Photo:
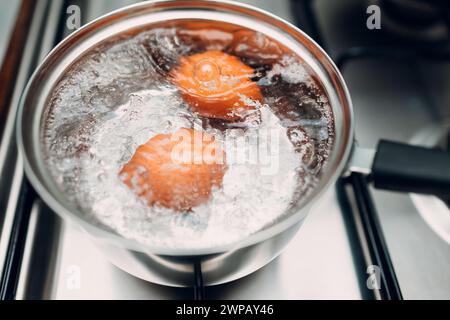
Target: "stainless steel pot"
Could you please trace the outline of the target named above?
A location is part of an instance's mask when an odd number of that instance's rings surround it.
[[[102,17],[83,27],[60,43],[46,58],[33,75],[22,97],[17,126],[17,134],[20,148],[25,160],[25,171],[33,186],[48,205],[62,217],[82,227],[115,265],[135,276],[156,283],[173,286],[191,286],[193,279],[192,275],[194,262],[201,262],[205,285],[219,284],[240,278],[260,268],[276,257],[299,229],[310,207],[320,199],[320,195],[342,175],[350,169],[369,172],[374,153],[370,151],[357,151],[353,144],[353,115],[350,97],[343,79],[333,62],[315,42],[300,30],[289,23],[271,14],[249,6],[227,1],[182,1],[146,2],[124,8]],[[149,247],[121,237],[89,223],[83,216],[66,198],[57,187],[44,163],[42,145],[40,140],[43,117],[49,96],[56,83],[72,63],[86,51],[108,38],[122,34],[128,30],[174,19],[204,19],[214,21],[224,21],[259,31],[275,39],[301,56],[317,75],[327,93],[334,115],[336,137],[334,147],[317,188],[308,197],[307,201],[292,205],[282,219],[273,225],[233,244],[206,249],[177,250],[160,247]],[[377,179],[383,183],[391,181],[393,176],[385,172]],[[393,144],[384,143],[379,154],[384,155]],[[353,162],[348,163],[353,150]]]

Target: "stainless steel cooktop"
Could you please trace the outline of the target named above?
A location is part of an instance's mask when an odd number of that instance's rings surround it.
[[[366,290],[367,274],[357,264],[353,243],[359,240],[349,232],[334,189],[330,189],[319,204],[314,208],[295,238],[277,259],[254,274],[228,284],[205,288],[208,299],[357,299],[368,298]],[[110,264],[85,234],[74,226],[62,221],[37,199],[32,207],[16,294],[16,299],[192,299],[192,288],[171,288],[150,284],[129,275]],[[443,126],[441,119],[450,119],[450,94],[447,89],[450,81],[450,63],[420,63],[391,59],[364,58],[352,60],[343,65],[343,73],[353,99],[356,117],[356,133],[359,144],[365,147],[373,147],[381,137],[401,141],[410,141],[425,128]],[[410,195],[372,190],[382,229],[402,294],[404,299],[450,299],[450,278],[447,273],[450,262],[450,247],[421,217]],[[355,46],[380,44],[379,30],[367,30],[366,25],[366,9],[370,1],[337,1],[317,0],[311,5],[322,35],[321,40],[332,57],[337,58],[342,51]],[[40,0],[32,23],[43,26],[42,32],[31,34],[34,40],[29,43],[27,50],[32,51],[33,44],[42,46],[37,58],[41,60],[54,44],[54,40],[62,28],[66,9],[61,2]],[[21,159],[13,152],[13,158],[5,162],[0,169],[16,172],[8,186],[10,193],[5,212],[0,212],[1,225],[0,263],[7,257],[7,240],[11,232],[7,230],[13,223],[17,199],[20,195],[22,174]],[[302,16],[310,16],[300,4],[286,0],[251,0],[245,2],[258,6],[295,23],[299,23]],[[133,2],[125,0],[98,0],[94,1],[68,1],[80,7],[83,21],[87,22],[102,14]],[[13,139],[13,131],[6,130],[3,139]],[[3,142],[1,148],[6,148]]]

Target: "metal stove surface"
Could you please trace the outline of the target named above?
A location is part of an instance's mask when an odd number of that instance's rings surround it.
[[[252,275],[228,284],[206,288],[206,296],[210,299],[357,299],[368,298],[365,288],[367,275],[356,265],[355,254],[351,245],[356,239],[349,234],[334,190],[330,189],[319,204],[313,209],[295,238],[277,259]],[[16,298],[55,299],[175,299],[192,298],[192,289],[171,288],[150,284],[129,275],[110,264],[82,231],[58,218],[39,200],[33,204]],[[450,97],[443,84],[450,79],[448,65],[430,66],[420,64],[412,66],[405,62],[370,59],[362,59],[347,64],[343,73],[352,96],[355,108],[357,137],[362,146],[373,147],[380,137],[409,142],[421,127],[438,124],[441,115],[450,116],[448,104]],[[409,195],[373,191],[383,230],[404,298],[450,298],[450,279],[447,271],[450,264],[450,248],[421,218]],[[346,48],[370,41],[378,42],[376,31],[368,31],[365,26],[367,1],[339,1],[315,0],[313,8],[317,15],[326,48],[333,58]],[[134,1],[98,0],[94,1],[71,1],[80,5],[85,22],[114,9]],[[253,4],[294,22],[298,12],[289,0],[255,0],[242,2]],[[430,80],[424,84],[417,79]]]

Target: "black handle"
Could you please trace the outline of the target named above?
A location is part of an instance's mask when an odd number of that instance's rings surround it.
[[[372,167],[372,176],[375,188],[399,191],[438,195],[446,198],[450,198],[450,152],[409,145],[400,143],[381,140],[378,145],[374,161]]]

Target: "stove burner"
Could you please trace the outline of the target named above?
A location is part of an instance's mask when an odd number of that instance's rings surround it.
[[[376,0],[381,9],[383,16],[382,24],[386,31],[401,37],[417,41],[433,42],[449,40],[448,23],[450,8],[450,4],[440,0],[432,0],[428,1],[420,0]]]

